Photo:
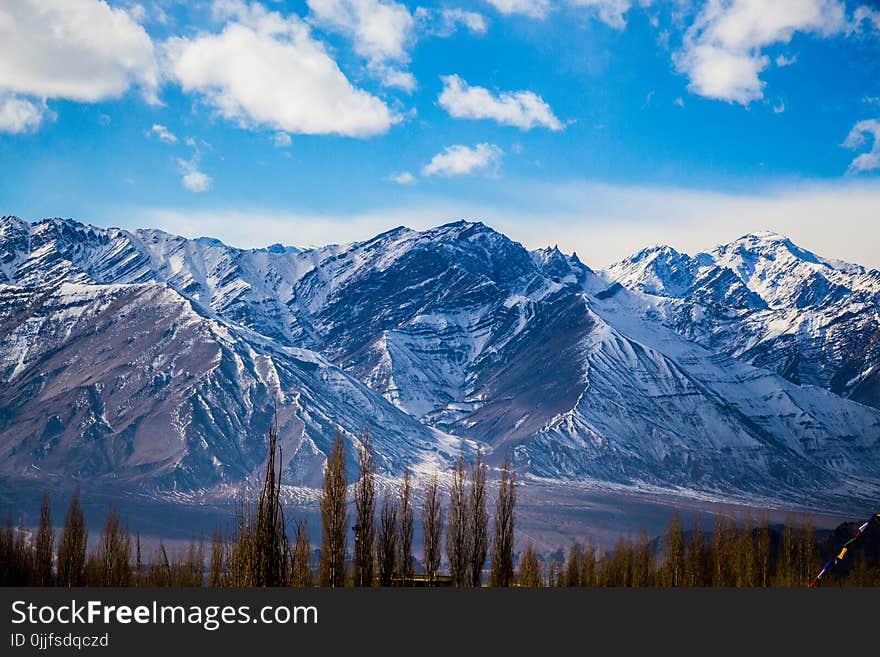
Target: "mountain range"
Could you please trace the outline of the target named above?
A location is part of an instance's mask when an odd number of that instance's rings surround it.
[[[532,251],[479,222],[460,221],[420,232],[400,227],[363,242],[306,249],[277,245],[245,251],[209,238],[188,239],[156,230],[105,229],[59,218],[32,223],[8,216],[0,219],[0,449],[3,480],[49,478],[93,482],[170,499],[233,494],[260,474],[267,427],[278,416],[286,481],[292,494],[310,497],[320,483],[325,455],[338,430],[343,431],[353,465],[360,432],[370,430],[381,474],[393,480],[407,464],[419,474],[446,467],[461,451],[483,450],[493,465],[509,453],[522,480],[558,485],[642,491],[776,505],[854,507],[880,493],[880,271],[820,257],[771,232],[754,233],[695,256],[657,245],[598,272],[556,247]]]

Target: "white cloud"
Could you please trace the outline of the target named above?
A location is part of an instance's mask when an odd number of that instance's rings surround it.
[[[273,135],[272,139],[274,147],[283,148],[289,147],[292,143],[292,140],[289,134],[285,132],[278,132]]]
[[[159,81],[159,71],[155,60],[153,43],[144,28],[125,10],[98,0],[16,0],[4,2],[0,8],[0,91],[41,99],[66,99],[83,102],[96,102],[121,96],[132,86],[138,87],[149,102],[158,102],[155,96]]]
[[[488,22],[482,14],[457,8],[430,9],[423,7],[418,7],[414,13],[414,17],[418,23],[420,32],[439,37],[448,37],[455,34],[461,27],[475,34],[485,34],[488,29]]]
[[[386,132],[391,125],[399,120],[381,100],[352,85],[320,43],[311,36],[309,27],[294,15],[283,17],[280,13],[266,11],[261,5],[226,3],[223,8],[228,21],[220,33],[173,38],[166,42],[165,51],[169,74],[185,91],[198,93],[223,117],[237,122],[243,127],[260,127],[300,134],[335,134],[358,137],[365,137]]]
[[[491,119],[503,124],[517,127],[526,130],[541,126],[554,131],[562,130],[563,126],[550,107],[539,95],[529,91],[502,92],[497,97],[484,87],[471,86],[457,75],[441,76],[443,89],[438,99],[439,104],[454,118],[483,119]]]
[[[484,172],[490,175],[497,175],[504,152],[497,146],[486,143],[480,143],[473,147],[461,145],[455,145],[444,148],[442,152],[435,155],[427,165],[423,168],[422,173],[427,176],[431,175],[452,176],[466,175],[476,172]]]
[[[875,30],[880,31],[880,11],[872,8],[866,5],[862,5],[855,9],[853,16],[853,24],[851,29],[862,30],[865,23]]]
[[[866,144],[867,138],[871,138],[872,142],[870,150],[855,157],[849,167],[849,173],[860,173],[880,169],[880,120],[874,119],[868,119],[857,122],[848,135],[843,145],[854,150],[862,147]]]
[[[568,0],[569,4],[580,7],[586,7],[591,9],[597,16],[600,20],[617,29],[623,29],[626,25],[625,15],[631,6],[630,0]]]
[[[772,105],[772,110],[774,114],[781,114],[785,112],[786,108],[785,102],[781,99],[779,102]]]
[[[177,136],[170,132],[166,126],[159,124],[153,124],[149,131],[146,134],[147,137],[155,137],[164,142],[172,144],[178,142]]]
[[[775,62],[776,66],[780,68],[785,67],[792,65],[797,62],[797,57],[795,56],[788,57],[781,54],[776,57]]]
[[[388,178],[389,181],[402,185],[411,185],[416,183],[417,181],[416,177],[411,173],[407,171],[391,174]]]
[[[198,169],[200,157],[197,151],[190,160],[185,160],[181,158],[176,159],[179,170],[182,176],[181,181],[184,187],[190,191],[198,193],[207,191],[212,186],[213,178]]]
[[[16,134],[34,131],[38,128],[48,111],[44,103],[38,104],[11,94],[0,94],[0,132]]]
[[[838,0],[779,0],[773,3],[762,0],[709,0],[685,35],[683,47],[674,57],[676,67],[690,78],[689,90],[705,97],[748,105],[752,101],[762,98],[764,83],[758,75],[769,65],[769,57],[763,53],[763,49],[776,43],[788,43],[796,32],[814,33],[824,37],[841,32],[846,28],[845,6]]]
[[[626,25],[625,15],[632,5],[632,0],[564,0],[566,4],[578,8],[584,8],[590,11],[596,18],[617,29],[623,29]],[[554,3],[549,0],[486,0],[500,12],[507,15],[516,14],[542,19],[546,17],[555,7]],[[642,5],[648,4],[649,0],[643,0]]]
[[[679,97],[677,97],[674,102],[674,104],[678,106],[683,108],[685,105],[683,98]]]
[[[504,14],[520,14],[537,18],[543,18],[548,14],[551,8],[550,0],[486,0],[500,12]]]
[[[399,65],[406,64],[409,60],[408,48],[414,41],[415,20],[407,7],[393,0],[306,0],[311,12],[310,20],[321,28],[341,34],[352,40],[355,52],[366,60],[371,71],[387,85],[411,90],[416,86],[413,76],[399,69]]]

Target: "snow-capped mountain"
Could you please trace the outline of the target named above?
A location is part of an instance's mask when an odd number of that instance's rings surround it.
[[[608,268],[602,275],[644,295],[643,317],[654,317],[692,341],[759,367],[770,369],[795,383],[820,386],[865,404],[880,408],[880,272],[852,264],[826,259],[799,247],[781,235],[765,232],[752,234],[692,257],[665,246],[647,249]]]
[[[261,459],[265,433],[276,402],[291,481],[306,487],[318,483],[327,446],[341,425],[354,448],[358,431],[370,427],[382,468],[393,475],[407,463],[421,470],[454,458],[462,439],[497,460],[512,452],[521,474],[552,482],[574,482],[804,503],[833,500],[839,505],[875,493],[880,474],[880,411],[863,403],[877,374],[877,272],[820,259],[777,236],[758,234],[694,258],[665,247],[648,249],[600,273],[554,248],[531,252],[481,223],[457,222],[422,232],[399,227],[363,242],[304,250],[280,246],[244,251],[207,238],[190,240],[153,230],[104,229],[55,218],[34,224],[8,217],[0,221],[0,378],[0,452],[5,472],[122,478],[154,491],[208,489],[245,480]],[[778,367],[778,345],[794,339],[798,355],[811,350],[823,355],[798,369]],[[864,366],[857,381],[834,387],[843,369]],[[860,326],[874,331],[874,348],[847,332]]]

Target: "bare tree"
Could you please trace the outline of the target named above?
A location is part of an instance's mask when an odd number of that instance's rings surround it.
[[[281,451],[278,445],[278,422],[276,416],[269,430],[267,460],[261,489],[256,506],[244,502],[239,514],[237,532],[233,535],[227,555],[230,585],[242,587],[286,586],[289,569],[287,561],[289,549],[281,497],[281,465],[283,461]]]
[[[91,574],[91,581],[86,584],[99,586],[122,587],[129,586],[131,579],[131,536],[127,526],[123,525],[115,508],[111,506],[108,513],[99,548],[94,556],[94,560],[91,568],[87,568]]]
[[[138,587],[142,585],[143,581],[143,571],[142,550],[139,530],[136,533],[136,551],[134,577],[134,586]]]
[[[488,551],[488,513],[486,507],[486,467],[482,459],[482,454],[479,450],[472,468],[471,483],[468,503],[470,543],[469,547],[470,563],[470,586],[480,587],[482,583],[482,575]]]
[[[413,572],[412,559],[412,547],[414,531],[414,515],[411,500],[411,482],[410,472],[407,466],[404,471],[404,478],[400,498],[398,513],[399,528],[398,533],[398,554],[397,562],[401,584],[406,585],[411,581]]]
[[[511,585],[514,576],[513,559],[513,551],[516,495],[515,486],[515,473],[511,468],[509,457],[505,457],[503,464],[495,513],[495,524],[492,548],[492,558],[490,576],[490,585],[496,587],[507,587]]]
[[[520,586],[527,587],[536,588],[541,586],[541,567],[531,542],[530,541],[527,545],[520,558],[518,581]]]
[[[445,543],[447,557],[449,561],[450,576],[453,586],[462,587],[470,584],[469,525],[468,501],[466,489],[466,466],[462,452],[453,473]]]
[[[291,570],[291,585],[295,587],[311,587],[313,583],[311,560],[311,547],[308,526],[305,520],[300,520],[296,526],[295,544],[293,552]]]
[[[398,554],[398,510],[396,501],[389,494],[385,494],[381,508],[379,528],[376,545],[378,572],[379,585],[385,587],[391,586],[397,569],[396,563]]]
[[[281,469],[283,458],[280,447],[277,443],[278,437],[278,422],[276,414],[268,435],[268,454],[262,489],[257,503],[255,537],[257,556],[255,586],[282,586],[286,584],[287,569],[288,541],[281,497]]]
[[[51,516],[49,495],[45,494],[42,501],[39,527],[36,536],[34,548],[34,559],[33,582],[36,586],[51,586],[53,582],[54,531],[51,524]]]
[[[683,586],[685,573],[685,545],[684,534],[679,516],[677,512],[673,515],[663,539],[664,549],[662,571],[662,585],[668,587],[678,587]]]
[[[336,438],[325,468],[323,491],[320,503],[322,526],[322,537],[320,571],[320,585],[324,587],[344,587],[345,570],[346,530],[348,518],[345,500],[347,481],[345,451],[343,437],[340,430]]]
[[[79,501],[79,490],[74,495],[65,519],[65,523],[59,540],[58,551],[58,580],[60,586],[82,586],[86,556],[87,531],[82,510]]]
[[[209,579],[209,586],[216,588],[223,586],[225,584],[224,569],[225,542],[221,530],[217,527],[214,531],[212,538]]]
[[[355,507],[356,513],[354,557],[354,581],[356,586],[368,587],[373,585],[375,532],[375,491],[374,458],[368,430],[364,431],[361,437],[361,444],[359,448],[359,455],[360,477],[355,487]]]
[[[439,495],[438,475],[435,471],[425,488],[425,501],[422,514],[424,556],[424,565],[429,586],[434,583],[440,564],[441,554],[440,549],[443,526],[443,512]]]

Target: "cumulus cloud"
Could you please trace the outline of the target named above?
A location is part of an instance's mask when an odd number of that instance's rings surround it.
[[[178,138],[165,126],[160,124],[153,124],[149,131],[145,134],[149,137],[154,137],[166,143],[174,144],[178,142]]]
[[[497,97],[484,87],[471,86],[457,75],[441,76],[444,88],[438,98],[439,105],[455,118],[480,119],[491,119],[503,124],[517,127],[523,130],[529,130],[536,127],[543,127],[555,131],[563,130],[563,125],[543,98],[530,91],[501,92]]]
[[[44,117],[49,113],[44,103],[36,103],[12,94],[0,94],[0,131],[12,134],[17,134],[34,131],[39,127]]]
[[[865,146],[868,139],[872,140],[870,151],[862,153],[853,159],[849,166],[849,173],[860,173],[880,169],[880,120],[874,119],[861,120],[852,128],[843,145],[848,148],[855,150]]]
[[[17,0],[3,3],[0,9],[0,91],[37,99],[66,99],[83,102],[96,102],[119,97],[132,87],[138,87],[149,102],[157,102],[156,93],[159,82],[159,71],[154,55],[154,45],[148,34],[129,12],[99,0]]]
[[[766,2],[762,0],[709,0],[685,35],[682,49],[674,55],[675,66],[690,79],[690,91],[701,96],[745,105],[763,97],[764,82],[759,77],[771,60],[762,50],[774,44],[788,43],[796,32],[813,33],[824,37],[846,30],[846,15],[844,3],[839,0],[788,0],[784,2]]]
[[[310,20],[323,29],[341,34],[352,40],[355,52],[366,60],[371,71],[379,77],[385,85],[411,90],[415,87],[415,77],[399,68],[409,61],[408,47],[414,42],[415,19],[406,6],[392,0],[306,0],[311,13]]]
[[[380,99],[352,85],[319,41],[313,38],[307,25],[295,15],[285,17],[276,12],[270,12],[257,4],[227,3],[223,7],[227,22],[220,33],[171,38],[164,47],[169,76],[181,85],[184,91],[198,94],[223,117],[236,122],[243,127],[261,127],[298,134],[335,134],[357,137],[365,137],[385,132],[399,119]]]
[[[430,162],[423,168],[422,173],[427,176],[436,175],[449,177],[453,176],[466,175],[477,172],[483,172],[489,175],[496,175],[500,167],[503,151],[496,145],[485,143],[480,143],[473,147],[462,145],[454,145],[447,147],[441,152],[433,156]]]
[[[389,181],[402,185],[411,185],[416,183],[417,181],[416,177],[411,173],[407,171],[391,174],[388,178]]]

